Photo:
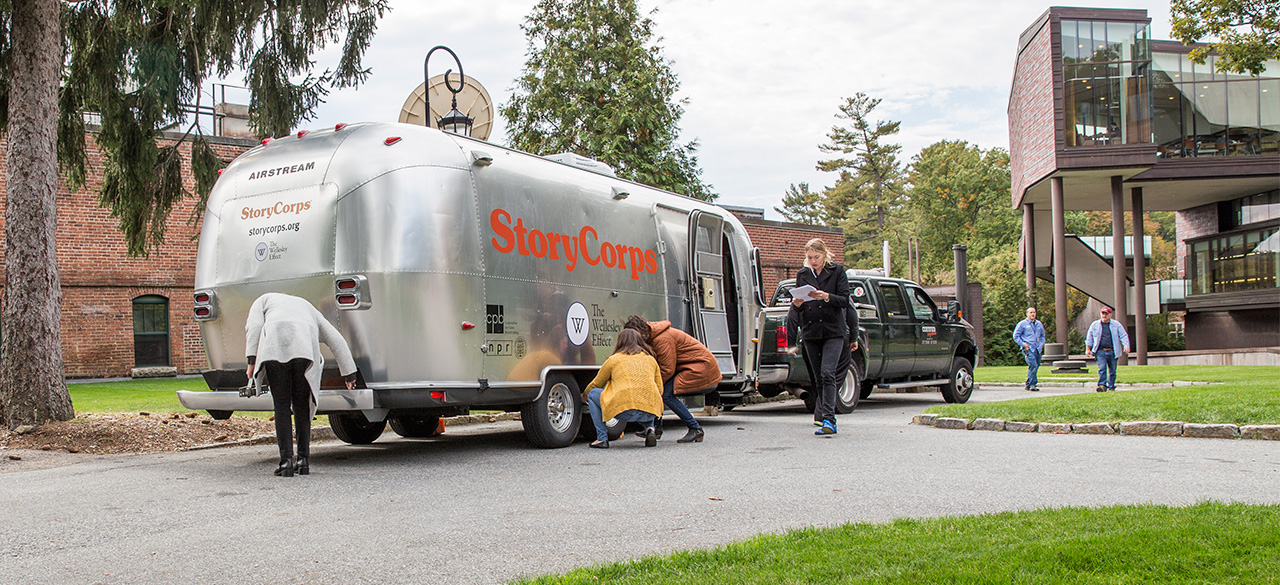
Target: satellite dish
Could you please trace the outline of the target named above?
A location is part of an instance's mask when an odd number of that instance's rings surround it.
[[[430,78],[429,84],[431,112],[429,117],[430,125],[424,117],[425,100],[423,84],[419,84],[405,101],[399,116],[399,122],[436,127],[436,121],[443,117],[452,107],[453,94],[446,88],[444,74]],[[471,137],[481,140],[487,140],[491,133],[494,120],[492,99],[486,89],[473,78],[468,76],[462,85],[462,89],[457,95],[457,106],[460,111],[473,119]],[[454,87],[458,87],[459,77],[457,73],[450,73],[450,81]]]

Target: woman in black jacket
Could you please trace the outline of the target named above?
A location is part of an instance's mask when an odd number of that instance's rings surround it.
[[[835,402],[838,389],[842,381],[840,358],[849,335],[845,312],[850,306],[848,279],[843,265],[831,261],[829,253],[822,239],[814,238],[805,245],[805,266],[796,275],[796,287],[812,286],[815,290],[806,298],[793,298],[793,304],[798,310],[800,338],[804,346],[804,352],[815,373],[814,386],[818,393],[815,408],[815,420],[822,420],[822,426],[814,433],[818,435],[836,434]]]

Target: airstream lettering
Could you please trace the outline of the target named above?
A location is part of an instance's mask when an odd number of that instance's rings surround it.
[[[357,390],[347,390],[336,376],[323,381],[318,406],[343,441],[366,444],[379,436],[388,422],[401,436],[429,436],[440,418],[478,408],[520,411],[527,436],[538,447],[561,447],[573,442],[586,412],[579,393],[608,356],[622,324],[631,313],[669,321],[704,342],[715,354],[724,379],[708,396],[735,405],[756,377],[755,320],[761,305],[757,256],[743,227],[728,211],[710,204],[610,176],[601,164],[570,157],[545,158],[418,126],[369,123],[292,135],[250,150],[228,166],[211,192],[198,246],[194,309],[211,367],[205,376],[211,391],[178,393],[183,405],[222,417],[239,410],[272,410],[270,397],[241,397],[236,389],[246,383],[244,324],[251,303],[265,292],[283,292],[309,299],[345,336],[360,370]],[[303,159],[308,172],[292,172]]]

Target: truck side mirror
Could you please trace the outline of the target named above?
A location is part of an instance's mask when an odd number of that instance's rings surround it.
[[[960,306],[959,301],[948,301],[945,315],[943,319],[945,321],[957,321],[961,318],[960,311]]]

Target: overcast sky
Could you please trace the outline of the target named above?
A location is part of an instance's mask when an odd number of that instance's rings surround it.
[[[643,13],[655,9],[656,35],[681,85],[678,97],[689,100],[681,124],[683,141],[697,139],[703,177],[720,195],[719,203],[767,209],[769,219],[782,219],[773,211],[790,183],[809,182],[814,190],[834,183],[834,175],[814,169],[842,98],[861,92],[883,100],[875,115],[902,122],[899,138],[905,164],[923,147],[943,139],[964,139],[985,148],[1008,145],[1006,108],[1019,35],[1050,5],[1020,0],[772,0],[639,0]],[[344,121],[396,121],[406,99],[422,79],[422,60],[431,46],[446,45],[457,53],[467,74],[483,84],[498,105],[506,102],[525,62],[526,40],[520,27],[535,0],[502,0],[462,2],[391,0],[392,11],[383,19],[364,60],[373,73],[360,89],[333,92],[307,127],[316,128]],[[1089,0],[1076,5],[1148,10],[1154,39],[1170,39],[1168,0]],[[437,52],[430,62],[433,76],[454,67],[446,52]],[[499,118],[490,141],[505,144],[504,121]],[[334,60],[321,54],[316,67],[330,66]]]

